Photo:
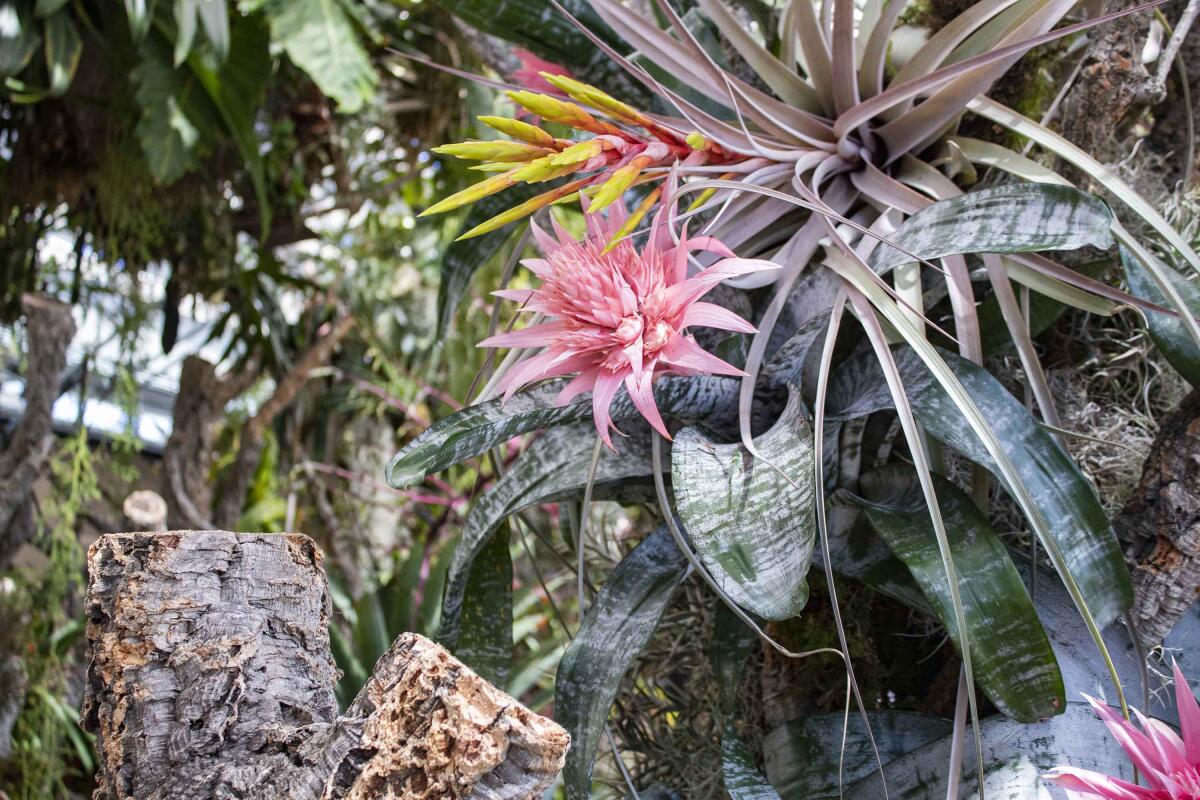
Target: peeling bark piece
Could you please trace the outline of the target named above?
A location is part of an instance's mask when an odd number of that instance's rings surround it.
[[[1133,564],[1132,574],[1135,597],[1132,612],[1142,638],[1149,647],[1161,643],[1183,614],[1198,598],[1200,591],[1200,390],[1193,390],[1164,421],[1144,465],[1141,481],[1133,496],[1114,523],[1126,547],[1126,554]]]
[[[239,534],[217,531],[176,531],[104,535],[89,551],[88,637],[90,661],[83,717],[86,728],[96,734],[100,761],[95,800],[359,800],[382,798],[471,798],[475,800],[523,800],[539,796],[561,769],[570,740],[566,732],[484,681],[439,646],[415,634],[403,634],[378,662],[374,674],[345,714],[339,717],[333,691],[337,675],[329,650],[328,624],[331,606],[319,548],[300,534]]]

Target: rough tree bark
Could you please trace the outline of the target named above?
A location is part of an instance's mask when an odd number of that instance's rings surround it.
[[[328,629],[331,605],[318,548],[305,535],[238,534],[212,531],[115,534],[102,537],[89,551],[88,639],[90,662],[83,716],[85,726],[96,734],[100,765],[95,800],[365,800],[379,798],[465,798],[517,800],[535,797],[552,782],[563,762],[570,738],[558,725],[533,713],[474,674],[437,645],[415,634],[402,634],[377,664],[374,674],[346,712],[338,717],[334,691],[337,670],[330,655]]]
[[[58,396],[59,377],[65,365],[67,348],[75,333],[75,326],[69,306],[41,295],[25,294],[22,298],[22,307],[26,318],[28,347],[24,397],[25,410],[5,451],[0,454],[0,566],[33,534],[33,525],[21,523],[31,521],[30,490],[46,463],[52,442],[53,423],[52,408]]]
[[[1126,553],[1133,566],[1135,597],[1133,614],[1143,638],[1150,645],[1160,643],[1196,599],[1200,590],[1200,390],[1193,390],[1171,414],[1165,418],[1145,463],[1142,478],[1136,491],[1116,521],[1117,531],[1127,546]]]

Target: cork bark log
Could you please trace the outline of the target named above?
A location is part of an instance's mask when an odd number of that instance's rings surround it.
[[[1135,595],[1133,614],[1141,635],[1149,646],[1160,643],[1186,610],[1197,600],[1200,589],[1200,390],[1194,390],[1165,418],[1145,463],[1139,487],[1116,521],[1117,530],[1127,547],[1126,552],[1131,562]]]
[[[521,800],[540,796],[562,767],[570,736],[558,725],[533,713],[473,673],[442,648],[417,634],[403,634],[377,663],[374,674],[344,714],[339,715],[334,695],[336,668],[330,654],[328,628],[331,606],[319,551],[311,540],[300,534],[238,534],[216,531],[111,534],[98,540],[89,551],[88,640],[90,661],[83,715],[85,726],[97,736],[99,771],[95,800],[348,800],[454,798]]]

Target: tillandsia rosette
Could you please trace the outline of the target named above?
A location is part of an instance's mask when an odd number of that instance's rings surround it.
[[[759,623],[796,617],[807,603],[810,566],[856,581],[939,620],[962,657],[964,677],[1008,717],[1026,724],[1063,713],[1067,706],[1062,672],[1011,542],[991,527],[988,486],[994,480],[1012,500],[1062,585],[1049,590],[1077,611],[1123,707],[1122,685],[1100,630],[1130,609],[1133,589],[1121,549],[1092,485],[1055,435],[1061,424],[1032,338],[1066,307],[1104,316],[1139,308],[1165,357],[1185,376],[1200,375],[1199,293],[1174,267],[1200,270],[1192,244],[1112,171],[1049,129],[988,97],[992,85],[1026,52],[1143,9],[1144,5],[1064,25],[1074,0],[980,0],[895,62],[894,36],[905,2],[788,0],[765,36],[755,36],[721,0],[699,0],[685,20],[664,0],[646,17],[616,0],[591,0],[603,32],[551,2],[588,46],[603,52],[655,100],[641,109],[589,84],[584,76],[540,69],[541,93],[514,86],[507,96],[535,121],[486,115],[480,122],[506,137],[445,145],[438,153],[474,161],[486,177],[427,209],[426,214],[450,211],[526,183],[525,201],[463,227],[466,239],[519,222],[541,254],[521,262],[533,273],[533,289],[500,288],[494,294],[521,305],[512,329],[481,344],[509,350],[483,399],[433,424],[398,453],[387,469],[392,485],[408,485],[526,434],[538,433],[471,508],[447,578],[441,637],[470,665],[483,639],[505,635],[462,612],[473,569],[506,517],[541,504],[594,498],[656,505],[662,523],[615,567],[560,665],[554,709],[575,738],[566,772],[567,797],[586,797],[601,732],[621,676],[652,635],[673,593],[689,569],[702,578],[738,623],[781,651]],[[1110,206],[1022,152],[960,132],[967,118],[981,119],[1072,165],[1116,201]],[[1035,403],[1031,410],[985,367],[984,356],[1004,348],[1014,349]],[[725,764],[727,784],[772,791],[751,761],[738,757]],[[1069,268],[1045,253],[1102,250],[1098,266]],[[585,236],[571,237],[554,214],[583,210]],[[1132,292],[1096,278],[1119,257]],[[969,480],[950,481],[944,466],[950,454],[971,464]],[[745,337],[726,350],[705,344],[709,328]],[[978,756],[983,757],[975,692],[965,692]],[[1128,214],[1148,236],[1139,239],[1119,219]]]

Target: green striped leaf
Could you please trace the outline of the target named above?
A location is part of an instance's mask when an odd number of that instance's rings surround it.
[[[496,686],[506,687],[512,664],[513,638],[513,568],[509,547],[509,536],[505,533],[492,536],[473,562],[466,582],[463,600],[461,630],[455,655],[478,674]]]
[[[1132,604],[1132,588],[1129,574],[1113,529],[1090,483],[1067,453],[1018,400],[981,367],[954,354],[939,349],[939,353],[984,416],[1027,487],[1052,536],[1101,628],[1119,617]],[[973,430],[966,423],[950,397],[912,349],[905,346],[895,348],[895,359],[916,417],[931,435],[989,470],[1003,482],[1003,475]],[[842,393],[856,398],[850,410],[838,412],[842,420],[893,408],[891,397],[874,357],[866,353],[848,361],[831,379],[830,396]],[[863,384],[850,392],[839,386],[844,375]],[[873,371],[877,376],[873,383],[862,376]]]
[[[956,566],[976,681],[1001,712],[1026,723],[1062,712],[1066,702],[1063,679],[1049,641],[1020,576],[1005,547],[971,499],[951,483],[934,476],[938,500]],[[860,477],[860,501],[872,526],[909,569],[923,590],[937,616],[956,644],[960,643],[952,602],[935,536],[918,479],[909,466],[891,465]]]
[[[553,400],[566,382],[555,381],[515,395],[506,402],[495,400],[464,408],[436,422],[397,453],[386,468],[389,485],[399,488],[417,483],[426,476],[473,457],[516,436],[538,430],[591,420],[592,406],[590,395],[557,407]],[[705,421],[708,425],[733,424],[736,419],[737,380],[710,376],[661,378],[654,387],[655,400],[663,416],[689,421]],[[639,416],[625,390],[620,390],[609,410],[613,420],[618,423]]]
[[[1078,249],[1087,246],[1107,249],[1113,246],[1111,210],[1099,198],[1068,186],[1045,184],[1021,183],[972,192],[934,203],[911,216],[889,239],[903,250],[928,260],[954,254],[1031,252]],[[878,273],[914,260],[896,247],[881,245],[873,252],[870,264]]]
[[[730,721],[725,724],[721,735],[723,779],[726,791],[731,800],[780,800],[780,795],[757,768],[752,754],[747,745],[738,734],[734,723]]]
[[[756,458],[740,444],[715,444],[695,428],[686,428],[677,435],[672,450],[672,478],[677,512],[699,557],[721,589],[740,606],[767,620],[782,620],[798,615],[808,600],[807,576],[816,534],[812,482],[814,459],[811,428],[804,415],[798,390],[792,389],[785,409],[774,426],[753,441],[761,457]]]
[[[1164,314],[1147,311],[1146,315],[1147,329],[1157,348],[1171,365],[1194,387],[1200,386],[1200,353],[1181,319]],[[1171,305],[1145,266],[1125,248],[1121,246],[1120,254],[1130,292],[1143,299],[1165,306]],[[1194,317],[1200,314],[1200,289],[1191,281],[1171,270],[1168,277]]]
[[[592,767],[605,723],[624,674],[652,636],[669,602],[685,575],[687,562],[675,545],[666,527],[662,526],[647,537],[617,565],[600,591],[560,663],[555,680],[555,719],[570,733],[572,741],[563,773],[568,800],[590,797]]]
[[[498,482],[476,500],[468,513],[461,539],[455,549],[448,575],[438,640],[453,651],[459,645],[464,597],[473,563],[491,540],[494,533],[506,517],[525,508],[581,495],[586,483],[595,437],[591,422],[550,430],[533,441]],[[614,453],[604,448],[597,465],[593,497],[600,499],[615,497],[648,500],[652,494],[648,486],[651,474],[648,427],[630,425],[630,435],[618,439],[620,450]]]

